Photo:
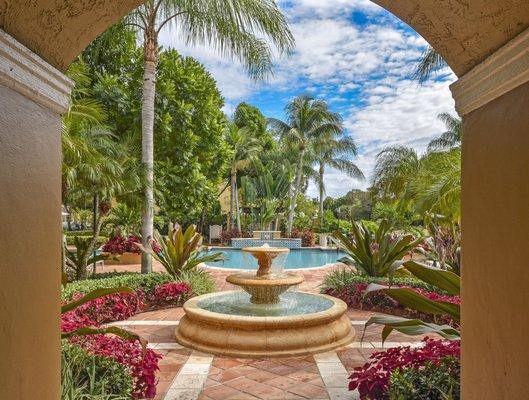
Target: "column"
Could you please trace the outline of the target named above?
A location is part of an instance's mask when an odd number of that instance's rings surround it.
[[[465,400],[527,399],[527,379],[529,375],[529,349],[527,345],[529,326],[529,66],[529,32],[525,31],[452,85],[457,110],[464,119],[462,165],[462,395]]]
[[[0,29],[0,399],[55,400],[60,398],[60,266],[61,222],[61,114],[67,110],[71,81]]]

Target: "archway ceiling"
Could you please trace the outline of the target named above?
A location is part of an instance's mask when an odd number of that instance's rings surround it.
[[[529,26],[529,6],[526,0],[372,0],[376,3],[389,10],[411,26],[439,51],[459,77]],[[53,65],[64,70],[81,51],[99,34],[115,21],[140,4],[142,0],[0,0],[0,27]]]

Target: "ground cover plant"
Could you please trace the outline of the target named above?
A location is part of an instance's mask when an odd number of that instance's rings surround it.
[[[131,375],[127,366],[109,357],[92,354],[80,346],[63,339],[61,346],[61,400],[87,400],[91,399],[106,400],[126,400],[131,398],[133,387],[133,380]]]
[[[385,351],[373,353],[366,364],[361,367],[356,368],[350,377],[349,390],[359,390],[360,400],[396,400],[409,399],[440,400],[459,399],[459,371],[460,341],[445,341],[426,338],[420,348],[412,348],[408,346],[391,348]]]
[[[432,285],[412,277],[408,278],[399,277],[391,279],[387,278],[359,276],[355,271],[346,268],[333,271],[326,276],[321,288],[321,292],[341,299],[351,308],[380,312],[397,316],[444,324],[454,324],[454,320],[450,316],[440,315],[419,311],[404,305],[382,292],[376,292],[365,293],[370,284],[374,284],[396,288],[408,288],[434,301],[443,301],[459,305],[461,297],[452,295]]]

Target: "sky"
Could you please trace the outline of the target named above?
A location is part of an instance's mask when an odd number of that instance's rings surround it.
[[[369,186],[377,154],[386,146],[410,146],[423,153],[429,141],[444,132],[444,126],[436,116],[443,112],[456,113],[448,85],[457,79],[449,68],[442,70],[429,82],[420,86],[411,79],[411,73],[427,44],[423,38],[396,17],[368,0],[278,0],[277,4],[286,16],[296,41],[296,46],[292,55],[274,58],[274,75],[265,81],[256,83],[247,76],[243,67],[237,61],[224,59],[209,47],[186,47],[175,33],[167,29],[161,33],[160,44],[165,47],[174,47],[182,54],[194,57],[203,63],[215,79],[226,101],[225,112],[230,116],[239,102],[243,101],[259,107],[265,116],[284,119],[284,106],[294,97],[305,94],[327,101],[332,111],[340,113],[344,120],[345,134],[353,137],[360,152],[354,160],[366,177],[366,181],[357,181],[336,170],[328,169],[325,175],[326,196],[338,197],[353,189],[365,189]],[[317,197],[316,185],[311,183],[306,194],[311,197]]]

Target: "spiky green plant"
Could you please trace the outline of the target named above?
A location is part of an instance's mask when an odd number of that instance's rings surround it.
[[[186,272],[194,269],[201,263],[218,261],[223,259],[222,253],[218,252],[207,254],[201,253],[201,247],[203,239],[201,234],[197,233],[195,225],[190,225],[184,232],[183,228],[179,226],[166,236],[162,236],[158,231],[153,232],[156,244],[151,240],[149,247],[138,244],[138,246],[142,251],[152,255],[155,259],[161,263],[168,273],[176,280],[180,279],[181,275]],[[160,249],[155,248],[157,243]]]
[[[391,226],[387,220],[383,220],[379,225],[378,229],[374,233],[362,223],[357,222],[353,223],[351,232],[352,240],[345,236],[340,231],[336,231],[333,236],[339,247],[348,254],[339,261],[351,266],[354,266],[359,273],[366,276],[381,277],[392,275],[396,268],[396,262],[400,261],[406,254],[416,249],[419,244],[423,241],[423,238],[416,239],[411,235],[407,234],[402,236],[391,234]]]

